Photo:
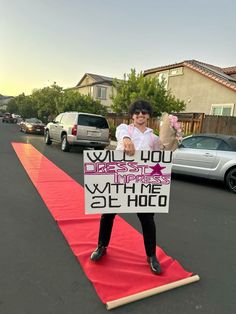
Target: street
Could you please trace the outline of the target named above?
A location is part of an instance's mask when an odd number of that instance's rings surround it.
[[[101,303],[92,285],[88,280],[83,271],[49,212],[20,163],[11,145],[12,142],[30,143],[45,156],[79,183],[83,185],[83,157],[82,150],[78,148],[72,148],[71,153],[65,153],[60,150],[60,145],[54,144],[48,146],[44,144],[44,137],[37,135],[31,135],[20,133],[18,125],[5,123],[0,122],[0,200],[1,204],[0,217],[0,244],[1,248],[0,269],[0,314],[44,314],[107,313],[105,305]],[[175,176],[172,181],[171,190],[170,212],[166,214],[159,214],[155,216],[157,227],[157,243],[166,253],[179,261],[185,269],[199,275],[201,280],[196,283],[175,289],[116,309],[117,313],[153,313],[188,314],[198,313],[209,314],[234,314],[236,310],[236,208],[235,204],[236,195],[228,192],[221,183],[206,180]],[[136,215],[131,214],[120,215],[140,232],[141,227]]]

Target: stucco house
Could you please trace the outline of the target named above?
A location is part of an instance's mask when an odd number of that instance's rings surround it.
[[[93,99],[98,100],[102,103],[101,104],[107,107],[108,111],[112,111],[111,108],[112,101],[111,98],[112,95],[115,95],[116,91],[115,87],[113,85],[113,78],[95,74],[87,73],[85,73],[81,79],[75,87],[69,89],[77,90],[80,94],[85,95],[90,95]]]
[[[0,94],[0,111],[3,111],[7,110],[7,105],[10,100],[14,98],[13,96],[4,96]]]
[[[186,108],[184,112],[201,112],[210,115],[236,116],[236,66],[223,68],[194,60],[188,60],[182,62],[150,69],[144,71],[144,75],[148,77],[157,77],[159,81],[164,80],[166,88],[176,97],[186,103]]]

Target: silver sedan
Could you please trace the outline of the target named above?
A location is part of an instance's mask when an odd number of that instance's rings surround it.
[[[231,136],[216,134],[199,134],[185,137],[179,147],[173,154],[173,165],[172,169],[173,173],[176,173],[206,178],[223,181],[228,189],[232,192],[236,193],[236,136]]]

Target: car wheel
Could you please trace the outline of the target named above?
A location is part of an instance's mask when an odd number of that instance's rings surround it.
[[[236,168],[232,168],[227,174],[225,179],[225,183],[227,187],[231,192],[236,193]]]
[[[48,130],[46,130],[45,135],[45,144],[50,145],[52,144],[52,142],[50,138],[50,135]]]
[[[65,135],[62,136],[61,146],[61,150],[65,152],[69,152],[71,147],[67,140],[67,136]]]

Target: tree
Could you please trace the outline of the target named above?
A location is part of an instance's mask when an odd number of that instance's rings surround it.
[[[55,83],[50,86],[39,89],[35,89],[32,94],[31,97],[35,107],[36,107],[37,111],[37,115],[40,119],[44,120],[46,116],[47,117],[51,115],[51,116],[55,116],[60,112],[61,104],[61,100],[63,96],[63,88],[59,86]]]
[[[10,112],[19,114],[23,117],[26,118],[33,117],[37,117],[37,109],[34,104],[32,98],[31,100],[31,96],[27,96],[23,93],[22,93],[10,101],[8,105],[8,109]]]
[[[13,97],[7,104],[7,111],[11,113],[15,113],[18,114],[18,107],[16,101],[15,97],[14,99]]]
[[[90,97],[92,96],[82,95],[76,91],[72,90],[68,90],[66,91],[65,91],[62,99],[61,100],[61,112],[64,111],[74,111],[85,112],[89,113],[105,115],[107,111],[106,107],[101,104],[100,101],[95,100]]]
[[[106,107],[102,105],[99,101],[93,99],[89,96],[79,94],[77,91],[69,90],[64,91],[62,87],[59,86],[54,83],[53,85],[40,89],[35,89],[30,96],[26,96],[22,94],[16,97],[9,104],[8,110],[11,112],[18,113],[24,118],[37,117],[45,122],[62,112],[69,111],[77,111],[105,115],[107,111]]]
[[[160,116],[162,112],[179,112],[185,108],[185,103],[174,97],[171,92],[166,90],[164,86],[164,82],[160,83],[158,82],[157,78],[144,77],[143,73],[136,74],[136,70],[131,68],[131,72],[128,75],[128,79],[123,81],[115,79],[113,83],[117,90],[117,94],[112,97],[113,101],[112,109],[118,113],[127,113],[129,109],[129,105],[134,101],[138,99],[144,99],[148,101],[152,104],[153,108],[153,115]]]

